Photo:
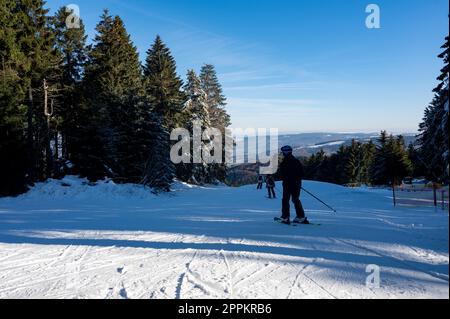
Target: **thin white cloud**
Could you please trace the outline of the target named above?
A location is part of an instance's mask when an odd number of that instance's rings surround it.
[[[326,84],[323,82],[310,82],[308,83],[303,82],[299,83],[272,83],[257,85],[251,85],[231,86],[227,86],[227,92],[238,91],[257,91],[262,90],[266,91],[271,89],[278,90],[298,91],[307,90],[315,90],[323,88]]]
[[[310,109],[311,110],[315,109],[315,106],[317,106],[321,103],[319,101],[300,99],[274,99],[252,98],[228,98],[228,108],[233,109],[233,108],[240,109],[246,109],[257,108],[262,111],[265,108],[270,108],[272,111],[274,107],[279,111],[283,109],[290,109],[292,108],[306,110]]]
[[[241,70],[237,71],[225,72],[220,74],[220,80],[225,83],[245,82],[250,81],[260,81],[272,79],[281,77],[280,75],[272,74],[265,73],[258,70]]]
[[[192,64],[199,65],[206,63],[210,63],[217,66],[215,67],[239,69],[246,67],[252,62],[246,53],[252,48],[252,44],[243,45],[231,38],[212,34],[197,30],[183,28],[185,29],[176,29],[169,33],[170,41],[174,43],[173,52],[176,57],[187,61]]]

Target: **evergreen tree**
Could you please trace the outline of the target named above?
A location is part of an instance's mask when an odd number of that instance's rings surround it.
[[[438,86],[432,91],[440,95],[445,94],[448,96],[449,73],[450,72],[449,59],[449,50],[450,46],[449,37],[448,35],[445,39],[446,43],[445,41],[444,45],[440,48],[444,51],[438,55],[438,58],[442,59],[444,64],[444,66],[441,70],[441,74],[439,75],[437,79],[439,82]]]
[[[168,190],[173,179],[174,173],[174,168],[169,156],[170,152],[169,133],[165,127],[163,114],[159,113],[154,99],[145,93],[141,74],[141,69],[137,52],[131,41],[120,17],[112,17],[105,11],[100,22],[97,27],[97,34],[94,45],[89,51],[88,62],[85,69],[85,79],[83,85],[85,96],[82,115],[87,124],[81,128],[83,138],[81,151],[77,157],[76,163],[89,178],[94,180],[106,176],[112,177],[119,182],[140,182],[153,188],[155,192]]]
[[[176,63],[169,50],[158,35],[155,41],[151,48],[147,52],[147,56],[144,68],[144,82],[146,93],[151,102],[154,107],[154,111],[162,118],[164,127],[170,132],[177,127],[181,127],[180,118],[185,101],[185,97],[182,91],[183,84],[176,72]]]
[[[18,18],[15,13],[17,9],[17,2],[14,0],[1,0],[0,5],[0,106],[0,177],[0,196],[9,195],[15,195],[26,190],[26,178],[27,168],[25,159],[26,157],[26,141],[25,137],[26,121],[26,105],[22,104],[25,98],[25,89],[17,71],[24,66],[25,61],[25,57],[17,42],[18,23]]]
[[[218,128],[223,131],[232,124],[230,118],[225,109],[226,103],[226,99],[223,94],[223,90],[221,85],[219,82],[214,66],[209,64],[207,64],[202,67],[200,75],[201,86],[206,95],[206,102],[208,107],[208,111],[210,115],[211,123],[212,127]]]
[[[356,184],[361,182],[361,166],[362,162],[361,157],[361,144],[353,139],[351,145],[348,149],[348,156],[346,164],[346,175],[348,183]]]
[[[151,175],[156,178],[148,178],[158,184],[165,185],[170,183],[173,178],[173,174],[175,170],[173,163],[170,160],[170,148],[171,144],[169,140],[170,133],[174,128],[186,126],[188,119],[183,111],[184,105],[186,98],[182,89],[183,83],[176,73],[176,65],[175,61],[166,45],[162,42],[161,38],[157,36],[152,46],[147,52],[146,62],[144,66],[144,86],[146,99],[151,103],[153,116],[158,119],[159,124],[155,126],[163,136],[154,140],[160,142],[152,145],[157,148],[157,152],[152,150],[152,157],[159,156],[160,160],[154,160],[149,162],[153,172]],[[176,166],[177,176],[190,175],[191,168],[187,165],[181,164]],[[159,187],[164,190],[165,186]],[[166,172],[162,175],[161,176],[161,172]]]
[[[408,146],[407,153],[408,151],[408,156],[412,164],[412,177],[422,177],[426,176],[427,172],[427,169],[423,162],[421,158],[418,150],[414,144],[415,143],[410,143]]]
[[[83,88],[85,93],[84,108],[82,117],[86,124],[82,129],[80,145],[82,146],[74,161],[82,173],[94,180],[106,176],[114,177],[118,181],[126,182],[141,179],[138,170],[139,163],[136,163],[134,155],[140,141],[136,139],[137,125],[142,104],[143,91],[140,65],[137,50],[133,45],[121,19],[117,16],[112,18],[106,10],[97,28],[97,33],[94,46],[89,50],[89,59],[85,69],[85,79]]]
[[[378,139],[376,149],[373,160],[370,170],[370,179],[372,184],[377,185],[384,185],[389,184],[389,178],[386,172],[386,164],[388,156],[387,146],[388,136],[386,131],[382,131]]]
[[[54,92],[54,84],[58,82],[58,76],[57,67],[60,59],[54,48],[54,38],[49,25],[48,10],[44,9],[44,1],[34,0],[22,0],[18,1],[2,0],[0,4],[1,19],[0,39],[1,86],[0,91],[1,99],[0,124],[2,169],[9,170],[5,175],[5,184],[4,193],[16,193],[25,189],[24,176],[31,185],[34,181],[44,179],[52,174],[52,151],[50,145],[50,134],[44,112],[44,81],[50,85],[50,93]],[[18,179],[13,180],[13,176]]]
[[[205,67],[204,83],[208,83],[209,94],[205,93],[199,78],[192,71],[186,91],[190,94],[188,103],[182,88],[183,84],[177,75],[175,61],[159,36],[148,53],[143,76],[138,54],[120,18],[111,16],[105,11],[96,29],[97,33],[92,45],[86,47],[85,27],[81,19],[77,28],[66,25],[67,18],[74,12],[68,12],[65,7],[59,9],[53,17],[49,16],[43,0],[0,0],[0,173],[2,177],[0,184],[0,195],[16,194],[26,190],[26,184],[65,173],[59,169],[62,162],[74,164],[72,172],[95,180],[108,176],[120,182],[140,182],[153,188],[156,192],[169,190],[174,174],[174,166],[169,157],[170,151],[169,133],[173,128],[181,126],[193,120],[199,120],[203,129],[211,127],[210,109],[222,109],[226,104],[213,67]],[[216,177],[203,162],[203,170],[197,177],[202,182],[210,182]],[[229,117],[223,112],[221,121],[224,127],[229,126]]]
[[[315,154],[314,154],[307,160],[305,168],[305,174],[308,179],[316,180],[321,181],[325,178],[325,175],[323,170],[325,159],[326,161],[326,156],[325,152],[321,149],[320,151]]]
[[[370,140],[369,142],[362,145],[362,161],[361,174],[361,178],[360,182],[364,184],[369,184],[370,182],[370,169],[372,165],[374,156],[376,151],[376,147],[374,143]]]
[[[187,79],[186,83],[184,87],[184,91],[187,98],[184,109],[188,111],[191,117],[191,121],[199,121],[203,129],[211,127],[211,124],[209,110],[207,103],[207,96],[201,86],[200,80],[196,74],[194,70],[189,70],[187,74]]]
[[[448,86],[449,80],[449,38],[447,35],[446,42],[441,48],[445,50],[438,56],[444,61],[444,66],[438,78],[439,84],[433,91],[435,95],[432,101],[425,111],[423,121],[420,125],[420,134],[418,139],[419,151],[419,157],[426,166],[427,170],[427,177],[432,180],[438,182],[448,182],[449,148],[449,125],[448,121],[449,105],[449,90]]]
[[[337,184],[348,184],[349,182],[348,174],[347,169],[348,171],[349,152],[349,148],[344,145],[342,145],[338,150],[336,154],[336,159],[333,176]]]
[[[87,37],[85,33],[85,27],[80,17],[78,21],[79,27],[69,27],[66,22],[71,13],[65,6],[58,10],[53,18],[53,25],[55,37],[55,45],[62,58],[60,69],[61,69],[60,96],[54,110],[55,139],[55,146],[61,140],[61,147],[63,159],[67,160],[71,160],[71,154],[77,154],[80,148],[78,144],[78,131],[81,124],[80,109],[81,109],[80,96],[83,93],[80,86],[87,57],[86,46]]]
[[[412,164],[408,156],[408,154],[403,136],[400,135],[396,138],[390,137],[389,142],[391,155],[388,163],[389,173],[387,173],[391,176],[391,180],[396,184],[399,184],[406,177],[411,176],[412,170]]]
[[[154,192],[156,193],[169,191],[174,178],[175,177],[176,169],[170,158],[170,152],[166,151],[170,149],[169,135],[162,122],[162,118],[156,113],[147,113],[146,116],[150,116],[151,120],[146,122],[151,126],[144,125],[141,134],[147,136],[150,141],[149,147],[150,153],[144,152],[142,154],[142,158],[145,159],[141,183],[148,186],[152,187]]]
[[[408,154],[405,147],[403,137],[394,138],[392,135],[388,136],[386,132],[383,130],[378,141],[379,143],[374,158],[371,173],[371,180],[374,185],[390,185],[399,184],[402,179],[410,175],[412,170],[412,165],[408,157]]]
[[[322,152],[319,152],[319,158],[321,158],[321,164],[318,169],[315,175],[315,180],[319,181],[338,184],[346,184],[349,182],[345,179],[344,181],[342,172],[338,171],[337,168],[342,166],[342,163],[340,163],[340,157],[336,154],[326,155]]]
[[[20,65],[18,72],[26,92],[27,120],[28,177],[31,183],[35,181],[44,179],[50,175],[52,171],[53,154],[50,145],[50,132],[44,112],[44,80],[47,82],[49,95],[56,95],[59,78],[58,68],[60,61],[60,57],[54,46],[54,35],[51,29],[48,15],[48,9],[44,9],[44,0],[18,0],[14,11],[17,21],[17,36],[16,40],[24,57],[24,63]]]
[[[184,89],[186,96],[188,99],[185,105],[184,111],[189,114],[190,120],[188,124],[188,130],[192,132],[194,123],[201,127],[202,132],[211,126],[210,118],[208,108],[206,101],[207,97],[201,86],[200,80],[193,70],[189,70],[187,74],[187,80]],[[209,168],[209,164],[204,162],[204,158],[202,155],[202,163],[194,163],[192,166],[190,182],[202,184],[211,182],[211,178]],[[209,141],[202,141],[200,150],[192,149],[191,155],[195,152],[207,152],[209,148]],[[194,144],[192,141],[192,146],[194,149]]]
[[[213,65],[207,64],[202,67],[200,75],[201,84],[202,88],[206,95],[206,103],[208,107],[208,111],[210,116],[211,126],[220,130],[223,138],[223,146],[222,163],[212,164],[210,167],[211,174],[213,178],[223,182],[225,180],[227,173],[227,166],[225,163],[225,137],[228,133],[226,129],[231,125],[231,119],[225,109],[226,103],[226,97],[224,96],[222,87],[218,79],[216,71]]]

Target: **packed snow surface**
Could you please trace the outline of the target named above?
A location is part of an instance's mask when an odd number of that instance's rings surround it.
[[[144,187],[103,182],[93,186],[73,176],[60,181],[52,180],[35,186],[30,192],[19,197],[0,199],[0,298],[449,298],[448,212],[428,207],[393,207],[389,190],[351,189],[325,183],[305,182],[305,188],[319,196],[337,209],[336,215],[330,212],[307,194],[301,194],[308,217],[322,226],[287,226],[274,223],[272,218],[280,215],[280,200],[268,200],[264,191],[257,191],[255,186],[232,188],[222,186],[200,187],[177,183],[172,193],[156,196]],[[380,286],[373,280],[366,281],[378,266],[380,271]]]

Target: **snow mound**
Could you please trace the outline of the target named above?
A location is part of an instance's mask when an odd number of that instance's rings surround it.
[[[118,184],[109,179],[92,183],[86,179],[75,176],[67,176],[60,180],[50,179],[44,182],[38,183],[28,192],[18,198],[31,200],[40,199],[63,199],[92,200],[119,200],[142,199],[150,199],[156,197],[151,188],[143,185],[133,184]],[[179,182],[174,182],[173,189],[174,192],[193,188],[194,186]]]

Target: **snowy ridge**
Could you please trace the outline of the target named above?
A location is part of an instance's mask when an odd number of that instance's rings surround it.
[[[324,199],[339,211],[334,215],[307,194],[301,195],[310,220],[322,223],[320,227],[289,227],[273,223],[272,218],[280,214],[280,202],[266,199],[264,191],[257,191],[254,186],[231,188],[220,186],[201,187],[177,183],[170,194],[155,196],[148,189],[134,185],[117,185],[111,182],[101,182],[94,186],[87,185],[85,180],[69,176],[62,181],[51,181],[37,185],[28,193],[18,198],[0,198],[0,298],[302,298],[449,298],[448,213],[430,208],[392,208],[389,190],[352,189],[325,183],[305,182],[305,188]],[[366,266],[379,265],[381,273],[381,288],[366,287]],[[278,196],[281,187],[277,185]]]
[[[306,147],[312,149],[320,148],[328,146],[335,146],[342,145],[346,143],[346,141],[333,141],[335,142],[331,142],[320,144],[313,145]]]

